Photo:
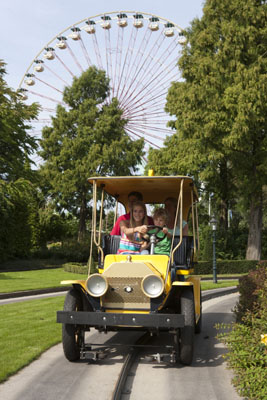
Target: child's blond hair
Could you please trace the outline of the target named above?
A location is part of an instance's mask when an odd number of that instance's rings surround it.
[[[168,215],[167,211],[163,208],[159,208],[155,210],[153,217],[153,219],[156,219],[160,217],[165,219],[165,223],[167,223],[168,219]]]

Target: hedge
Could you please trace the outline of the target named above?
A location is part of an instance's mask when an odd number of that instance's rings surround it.
[[[67,263],[63,264],[63,267],[65,271],[80,274],[88,274],[88,265],[80,263],[72,262]],[[96,264],[91,267],[91,273],[93,273],[97,272]]]
[[[216,260],[216,266],[217,274],[232,274],[247,273],[251,270],[255,270],[258,264],[265,265],[267,266],[267,261],[247,260]],[[200,261],[195,264],[194,270],[195,274],[201,275],[204,274],[212,274],[213,270],[213,265],[212,261]]]

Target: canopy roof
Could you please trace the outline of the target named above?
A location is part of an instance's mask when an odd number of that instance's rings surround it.
[[[110,195],[118,199],[122,204],[127,205],[128,194],[133,191],[137,191],[142,193],[144,202],[148,204],[159,203],[164,203],[164,200],[169,197],[173,197],[177,199],[180,193],[181,183],[183,179],[183,190],[184,204],[187,205],[191,204],[191,192],[193,187],[194,201],[198,201],[198,196],[196,188],[191,177],[183,176],[122,176],[120,177],[92,177],[87,180],[92,184],[94,180],[99,188],[104,187],[104,191]]]

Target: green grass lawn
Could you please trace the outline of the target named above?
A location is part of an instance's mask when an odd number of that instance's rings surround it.
[[[201,288],[203,291],[206,290],[222,288],[224,288],[238,285],[238,280],[219,280],[219,278],[217,283],[213,283],[212,281],[202,281],[201,284]]]
[[[87,275],[84,275],[67,272],[62,268],[58,268],[54,269],[45,269],[28,271],[12,272],[0,272],[0,293],[7,293],[11,292],[38,289],[59,287],[62,280],[75,279],[86,279]]]
[[[28,364],[39,357],[43,352],[61,341],[61,324],[56,324],[56,310],[63,310],[64,296],[60,297],[50,298],[40,300],[28,301],[0,306],[0,344],[0,382],[4,381],[11,375],[15,373]]]

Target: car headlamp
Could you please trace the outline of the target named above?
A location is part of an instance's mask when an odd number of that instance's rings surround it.
[[[103,296],[106,292],[108,288],[108,284],[106,279],[103,275],[99,274],[96,273],[89,276],[86,282],[86,287],[89,294],[94,297],[98,297]]]
[[[156,275],[147,275],[147,276],[143,278],[141,285],[143,291],[145,295],[151,298],[155,298],[160,296],[163,292],[164,288],[164,283],[161,277]]]

